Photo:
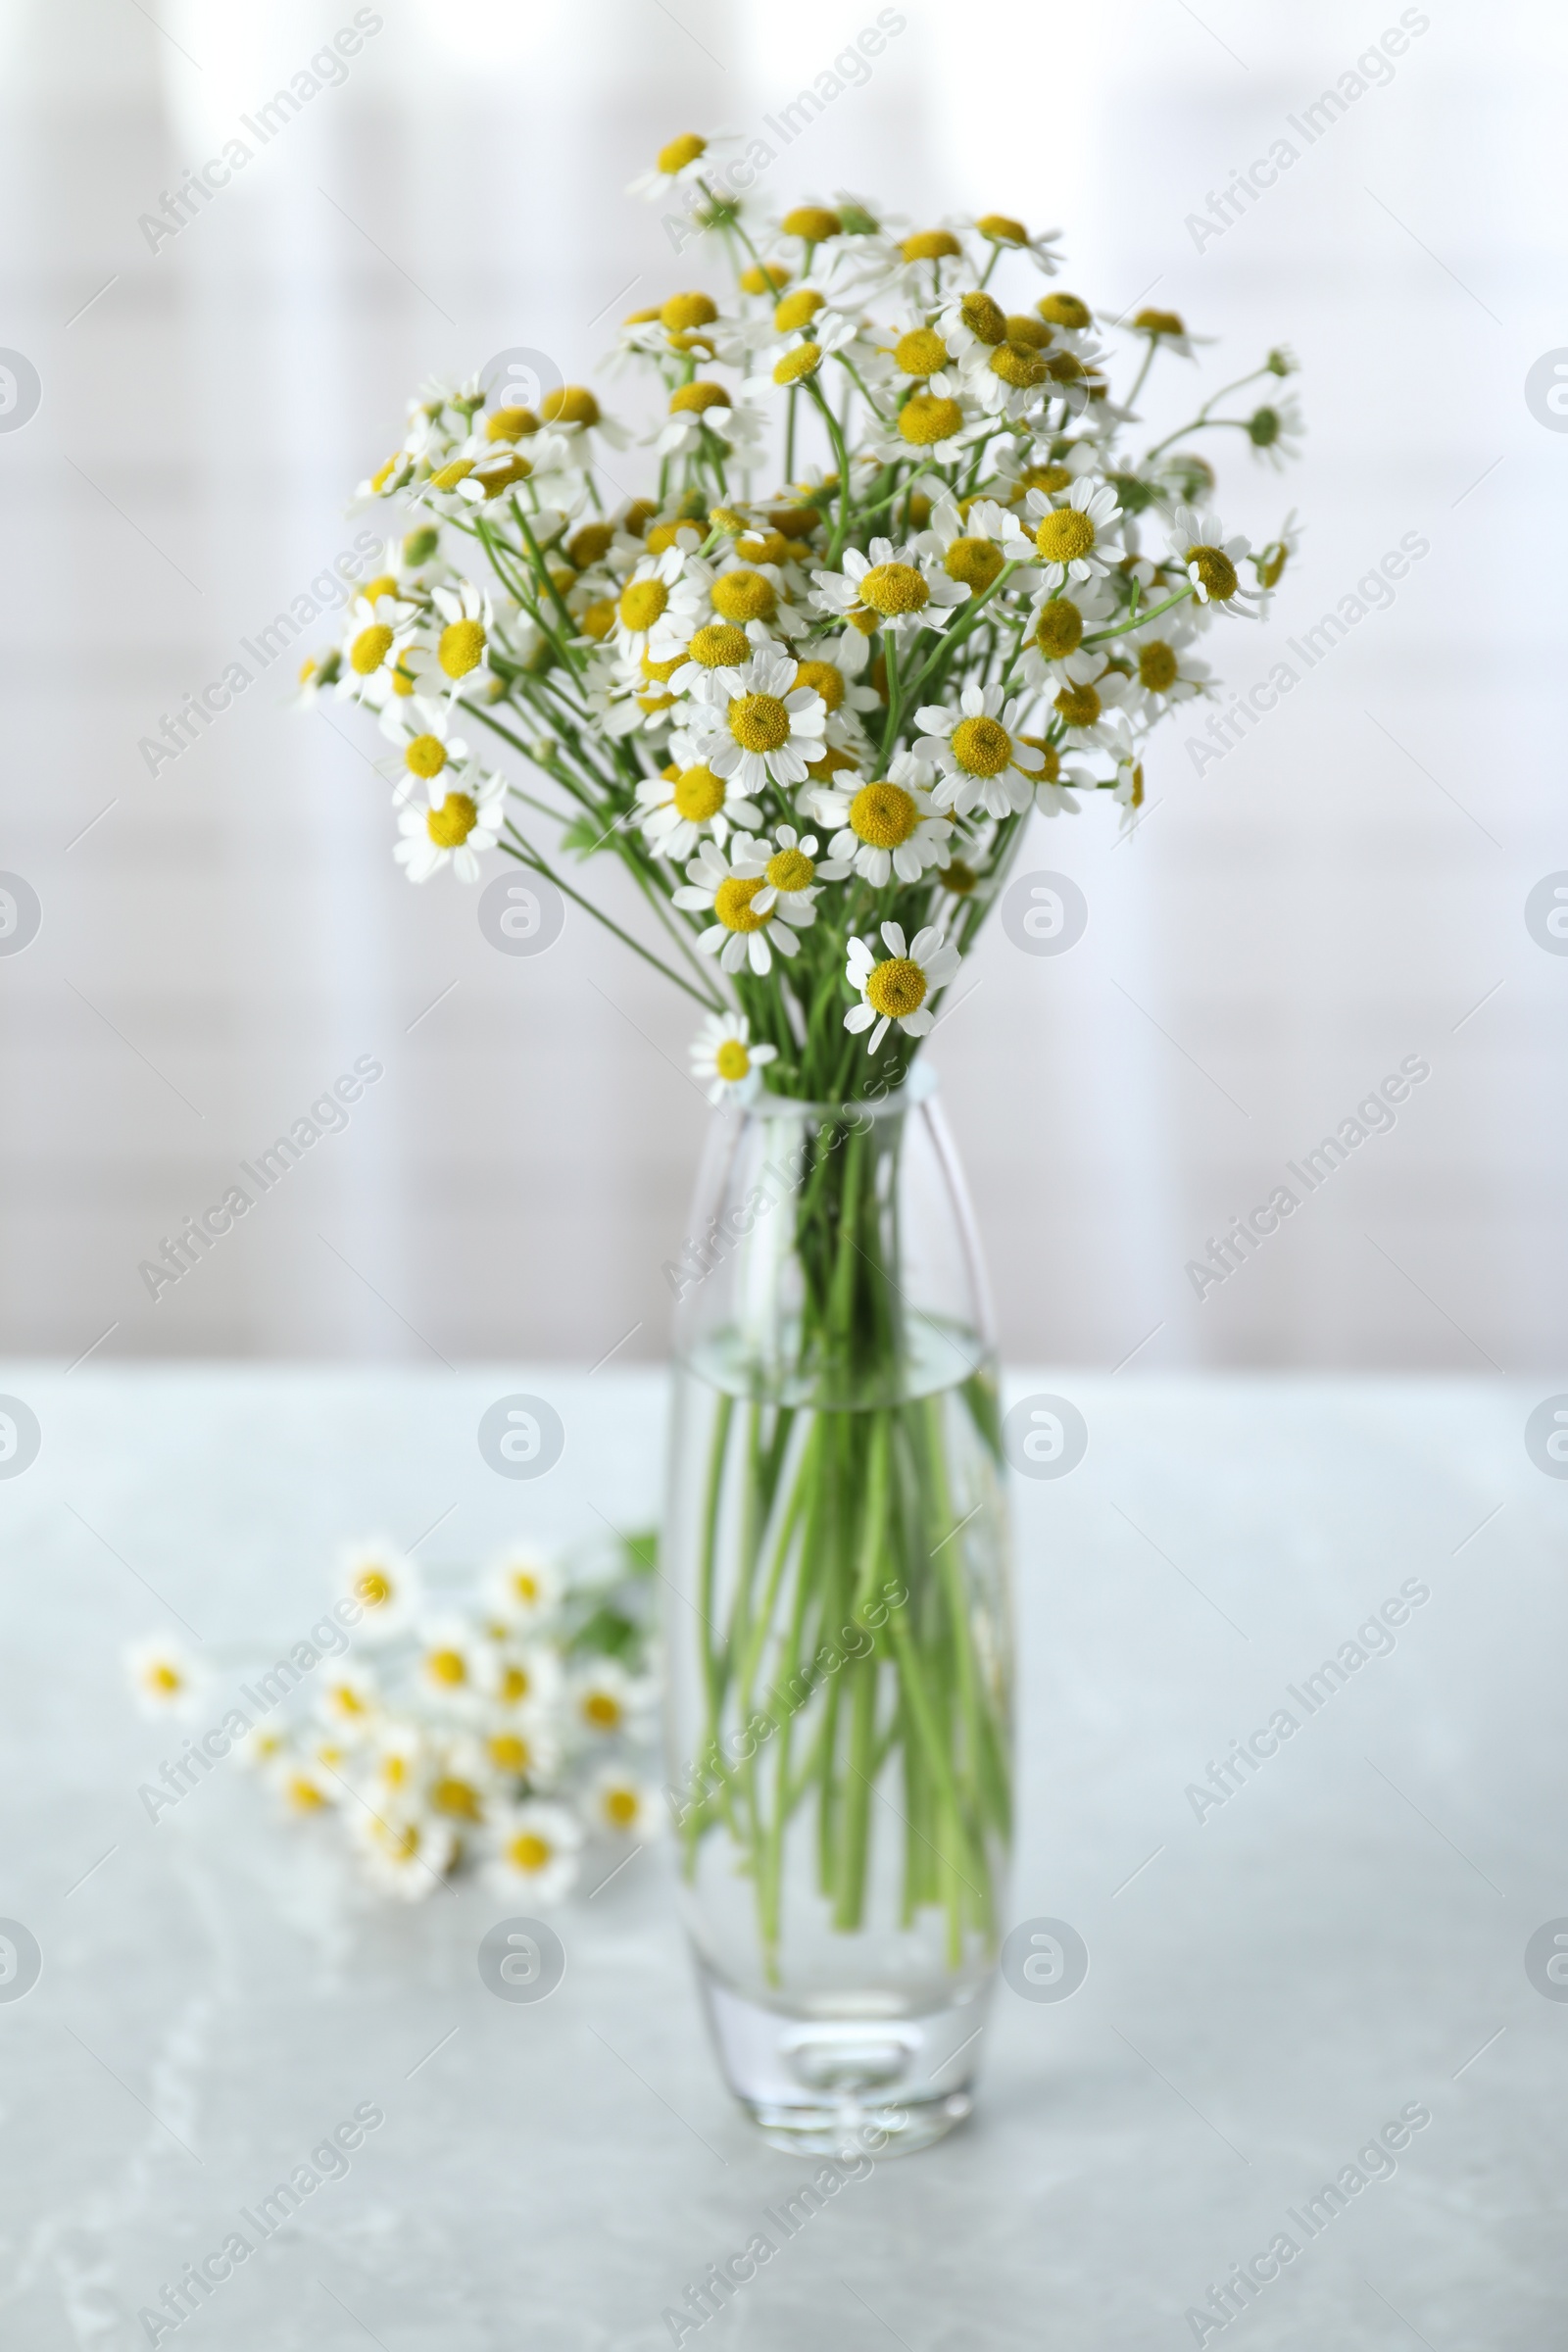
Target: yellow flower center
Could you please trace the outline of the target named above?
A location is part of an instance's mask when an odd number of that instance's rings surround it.
[[[743,291],[752,295],[778,294],[789,281],[790,271],[778,264],[756,264],[749,267],[742,275],[740,282]]]
[[[350,650],[350,665],[358,674],[367,675],[378,668],[392,645],[394,633],[390,627],[378,623],[366,628],[356,636]]]
[[[899,432],[905,440],[914,445],[924,447],[937,444],[961,429],[963,419],[961,407],[954,400],[918,393],[911,395],[899,414]]]
[[[1201,544],[1188,547],[1185,562],[1190,566],[1196,565],[1200,580],[1211,600],[1225,603],[1235,596],[1239,585],[1238,575],[1232,562],[1222,549],[1210,545]]]
[[[1069,686],[1063,688],[1055,697],[1054,708],[1066,726],[1077,728],[1086,728],[1098,723],[1102,708],[1101,697],[1093,685]]]
[[[694,634],[687,649],[689,657],[702,666],[712,668],[735,665],[745,661],[751,648],[742,628],[721,624],[707,624]]]
[[[920,232],[915,232],[903,240],[900,250],[904,262],[910,263],[959,256],[961,248],[956,238],[944,228]]]
[[[935,330],[922,327],[902,335],[896,346],[894,355],[898,368],[909,376],[924,379],[948,366],[950,357],[944,340]]]
[[[1181,336],[1186,332],[1183,318],[1176,313],[1155,308],[1143,308],[1135,316],[1131,323],[1135,329],[1158,336]]]
[[[449,625],[442,631],[438,644],[438,658],[441,667],[449,677],[457,678],[466,674],[479,664],[486,643],[486,631],[476,619],[465,618]]]
[[[392,690],[395,696],[402,698],[412,697],[416,690],[416,680],[412,674],[399,663],[392,671]]]
[[[774,325],[780,333],[791,332],[806,325],[823,306],[824,298],[820,292],[808,287],[803,287],[785,297],[777,304],[774,314]]]
[[[510,1839],[507,1850],[512,1863],[521,1871],[531,1873],[543,1870],[553,1857],[554,1849],[547,1839],[533,1832],[524,1832]]]
[[[430,840],[439,847],[446,849],[456,848],[465,842],[477,823],[477,808],[473,800],[465,793],[449,793],[439,808],[430,808],[426,818],[426,828]]]
[[[773,380],[780,385],[787,385],[801,380],[814,372],[821,363],[822,354],[819,345],[808,340],[786,352],[774,366]]]
[[[684,133],[669,142],[659,151],[657,165],[659,172],[672,176],[706,153],[707,141],[696,133]]]
[[[372,608],[381,596],[397,596],[397,581],[393,575],[384,573],[367,582],[361,593],[365,602]]]
[[[604,1792],[603,1809],[608,1820],[617,1829],[626,1829],[636,1820],[639,1802],[634,1791],[621,1788],[613,1788]]]
[[[289,1782],[289,1798],[299,1810],[306,1811],[323,1808],[327,1800],[318,1786],[301,1776],[295,1776]]]
[[[596,1728],[610,1730],[616,1728],[621,1720],[622,1710],[618,1701],[608,1691],[596,1690],[590,1692],[584,1700],[582,1710],[585,1719]],[[761,886],[759,882],[733,885],[754,892]],[[755,918],[749,923],[731,926],[737,928],[758,928],[760,918]]]
[[[650,554],[656,556],[662,554],[677,543],[679,532],[684,528],[691,527],[681,520],[677,519],[650,525],[645,536],[645,544]]]
[[[438,774],[446,764],[447,755],[445,747],[437,737],[428,733],[422,733],[412,740],[406,747],[405,760],[407,767],[416,775],[427,780]]]
[[[794,552],[791,541],[782,532],[770,530],[760,534],[751,533],[738,537],[735,544],[737,554],[752,564],[782,564],[790,561]]]
[[[704,378],[676,387],[669,400],[669,414],[693,413],[702,414],[715,408],[730,406],[730,395],[726,388],[715,382]]]
[[[616,615],[616,605],[606,599],[589,606],[581,616],[580,625],[583,634],[597,642],[602,642],[613,627]]]
[[[1042,754],[1044,764],[1039,770],[1034,771],[1036,781],[1056,783],[1060,772],[1060,757],[1056,749],[1040,736],[1022,735],[1019,740]]]
[[[820,782],[830,781],[833,775],[841,771],[854,768],[856,764],[854,757],[834,747],[825,747],[818,758],[808,761],[808,774]]]
[[[769,886],[782,893],[791,893],[803,890],[810,884],[815,869],[813,860],[798,849],[787,849],[776,854],[767,863],[764,879]]]
[[[741,878],[731,876],[719,885],[715,895],[714,909],[717,920],[731,932],[750,933],[761,929],[770,918],[753,910],[752,902],[764,885],[760,878]],[[601,1720],[592,1713],[598,1697],[591,1697],[584,1705],[591,1721]]]
[[[1005,320],[1007,338],[1010,342],[1022,344],[1034,350],[1042,350],[1052,341],[1053,329],[1041,320],[1026,314],[1009,314]]]
[[[1005,334],[1005,318],[999,304],[990,295],[980,291],[974,291],[964,296],[959,306],[962,322],[979,342],[989,345],[1002,344]]]
[[[993,354],[990,364],[991,370],[1011,387],[1018,389],[1029,388],[1049,378],[1050,363],[1035,349],[1025,344],[1008,341],[1000,344]]]
[[[965,897],[972,894],[978,883],[978,876],[974,869],[961,859],[955,859],[947,866],[940,869],[936,877],[942,888],[956,897]]]
[[[1062,659],[1076,651],[1084,635],[1083,613],[1073,602],[1063,598],[1050,600],[1042,609],[1035,632],[1036,643],[1048,660]]]
[[[662,305],[657,314],[663,325],[672,332],[692,329],[714,321],[719,315],[716,306],[707,292],[696,291],[672,295]]]
[[[749,752],[763,754],[780,749],[790,739],[791,717],[783,702],[769,694],[754,693],[736,698],[729,706],[728,722],[732,736]]]
[[[529,1744],[525,1738],[515,1733],[502,1733],[491,1736],[486,1742],[486,1751],[490,1760],[499,1770],[516,1774],[527,1773],[532,1760]]]
[[[921,967],[907,956],[886,959],[875,965],[865,982],[865,996],[877,1013],[889,1019],[900,1019],[917,1010],[927,995],[927,982]]]
[[[912,835],[921,819],[918,805],[908,792],[888,780],[865,784],[853,798],[849,812],[850,827],[861,841],[874,848],[893,849],[906,842]]]
[[[1011,742],[1005,729],[993,718],[975,716],[963,719],[955,728],[951,739],[954,756],[967,773],[985,776],[998,775],[1011,763]]]
[[[479,470],[478,475],[487,501],[500,496],[514,483],[529,476],[532,471],[531,461],[514,451],[497,461],[487,461]]]
[[[743,1042],[735,1038],[727,1038],[717,1048],[714,1057],[715,1073],[726,1082],[737,1083],[749,1076],[752,1065],[750,1053]]]
[[[678,655],[666,661],[656,661],[646,651],[639,657],[639,665],[643,676],[648,682],[666,683],[683,662],[684,656]]]
[[[809,243],[819,243],[840,235],[843,223],[838,213],[823,207],[803,206],[794,209],[785,215],[781,224],[783,234],[797,236]]]
[[[776,609],[776,595],[772,584],[762,575],[755,570],[740,568],[721,574],[712,587],[711,598],[714,609],[725,620],[735,623],[771,619]]]
[[[183,1687],[182,1679],[176,1671],[166,1663],[159,1662],[150,1668],[145,1678],[151,1688],[164,1692],[175,1692]]]
[[[929,601],[929,586],[916,566],[901,563],[888,563],[871,567],[861,577],[858,588],[859,602],[876,612],[889,616],[922,610]]]
[[[836,666],[830,662],[808,661],[798,663],[794,683],[796,688],[813,691],[820,696],[829,711],[836,711],[843,704],[846,690],[844,678]]]
[[[430,488],[444,492],[453,489],[474,469],[473,460],[460,459],[451,462],[432,474],[430,478]]]
[[[1141,684],[1150,691],[1161,693],[1166,692],[1177,678],[1179,665],[1176,652],[1164,641],[1153,641],[1139,649],[1139,675]]]
[[[514,442],[540,430],[540,419],[531,409],[520,406],[509,406],[495,411],[486,420],[486,438],[493,442]]]
[[[1074,330],[1083,330],[1093,322],[1091,309],[1079,298],[1066,292],[1057,292],[1046,296],[1038,302],[1037,308],[1042,318],[1049,322]]]
[[[429,1653],[426,1660],[427,1670],[432,1678],[447,1687],[459,1687],[466,1681],[466,1664],[461,1652],[450,1648],[441,1648]]]
[[[663,583],[656,578],[632,583],[621,594],[618,607],[620,621],[629,632],[638,633],[651,629],[664,612],[668,602],[668,593]]]
[[[1025,485],[1054,495],[1069,488],[1073,478],[1070,468],[1063,465],[1054,464],[1027,468],[1022,478]]]
[[[592,426],[599,422],[601,414],[595,394],[587,387],[567,385],[549,392],[541,402],[541,415],[545,421]]]
[[[402,461],[401,452],[386,461],[370,477],[369,486],[372,492],[380,492],[394,471],[397,470]]]
[[[1000,548],[991,540],[975,537],[960,537],[948,549],[943,566],[949,576],[978,591],[989,587],[1004,568],[1004,559]]]
[[[1096,543],[1096,528],[1090,517],[1080,510],[1064,506],[1042,518],[1036,533],[1036,544],[1041,555],[1048,561],[1064,564],[1086,556]]]
[[[368,1609],[383,1606],[391,1599],[393,1591],[391,1583],[379,1570],[370,1569],[362,1573],[355,1581],[353,1590],[356,1597]]]
[[[682,818],[697,823],[710,821],[723,808],[726,792],[725,783],[705,764],[697,764],[683,771],[675,782],[672,797],[675,808]]]
[[[482,1807],[478,1792],[471,1785],[455,1776],[437,1778],[431,1788],[431,1805],[436,1811],[478,1823],[482,1818]]]
[[[980,234],[993,242],[1022,246],[1028,242],[1027,231],[1023,224],[1010,217],[993,213],[977,218],[975,225]]]
[[[584,526],[574,534],[568,545],[567,552],[572,564],[580,571],[599,562],[608,552],[614,538],[613,526],[607,523],[593,523]]]
[[[1053,380],[1063,382],[1076,381],[1083,377],[1085,370],[1078,359],[1069,352],[1060,352],[1052,356],[1046,363],[1046,374]]]

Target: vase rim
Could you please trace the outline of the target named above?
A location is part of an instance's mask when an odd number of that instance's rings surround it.
[[[851,1098],[836,1102],[811,1101],[780,1096],[763,1091],[743,1106],[743,1115],[751,1120],[797,1119],[817,1124],[874,1121],[899,1116],[932,1099],[940,1082],[935,1068],[920,1058],[911,1064],[902,1085],[878,1097]]]

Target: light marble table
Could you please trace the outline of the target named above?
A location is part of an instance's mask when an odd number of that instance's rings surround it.
[[[1210,2342],[1337,2351],[1542,2352],[1565,2330],[1568,2010],[1526,1980],[1531,1932],[1567,1911],[1564,1524],[1568,1490],[1532,1466],[1521,1434],[1536,1395],[1499,1383],[1138,1380],[1038,1374],[1011,1392],[1064,1391],[1087,1416],[1090,1451],[1069,1477],[1018,1486],[1023,1815],[1011,1917],[1066,1919],[1090,1947],[1088,1982],[1060,2004],[998,1996],[977,2117],[940,2148],[845,2183],[705,2329],[704,2345],[1150,2352],[1198,2340],[1187,2311],[1283,2231],[1301,2249]],[[26,1998],[0,2003],[0,2343],[9,2352],[143,2344],[135,2313],[359,2105],[385,2111],[344,2178],[324,2187],[169,2341],[223,2352],[502,2352],[669,2344],[662,2311],[764,2225],[812,2166],[759,2145],[727,2103],[708,2052],[662,1863],[651,1853],[559,1916],[568,1974],[547,2003],[504,2005],[479,1981],[476,1942],[503,1905],[466,1889],[411,1910],[377,1907],[229,1770],[154,1827],[134,1796],[169,1742],[127,1703],[121,1646],[178,1613],[215,1648],[309,1624],[339,1539],[379,1528],[408,1543],[451,1509],[429,1550],[466,1557],[522,1529],[561,1541],[644,1519],[658,1503],[663,1389],[643,1373],[97,1370],[0,1369],[43,1430],[38,1460],[0,1487],[0,1910],[37,1936],[44,1972]],[[568,1435],[561,1464],[525,1488],[493,1476],[474,1444],[481,1408],[518,1388],[556,1400]],[[1396,1638],[1310,1714],[1287,1696],[1409,1579],[1430,1590]],[[1408,2106],[1432,2120],[1311,2235],[1291,2218]],[[1187,1788],[1284,1706],[1298,1732],[1202,1820]]]

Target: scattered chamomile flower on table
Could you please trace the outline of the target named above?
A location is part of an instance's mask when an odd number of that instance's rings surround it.
[[[141,1711],[150,1716],[191,1714],[200,1702],[208,1681],[207,1673],[181,1644],[163,1640],[146,1640],[130,1644],[125,1654],[126,1667]]]

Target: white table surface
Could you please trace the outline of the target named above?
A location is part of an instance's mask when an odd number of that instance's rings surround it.
[[[702,2334],[705,2345],[1139,2352],[1195,2341],[1185,2311],[1284,2229],[1304,2248],[1223,2340],[1331,2351],[1539,2352],[1561,2339],[1568,2289],[1568,2010],[1538,1995],[1522,1967],[1530,1932],[1567,1908],[1563,1530],[1568,1492],[1530,1466],[1521,1430],[1534,1396],[1501,1385],[1035,1377],[1010,1388],[1065,1392],[1088,1416],[1090,1453],[1070,1478],[1018,1486],[1022,1829],[1010,1915],[1067,1918],[1091,1947],[1088,1983],[1060,2006],[998,1995],[976,2119],[943,2146],[848,2184]],[[231,1769],[154,1827],[134,1796],[170,1740],[130,1708],[120,1652],[176,1609],[214,1646],[293,1634],[317,1614],[336,1543],[380,1528],[407,1543],[456,1503],[428,1550],[461,1559],[519,1532],[562,1540],[645,1519],[658,1503],[663,1390],[648,1373],[97,1370],[0,1369],[43,1424],[40,1458],[0,1492],[0,1913],[27,1923],[45,1953],[36,1988],[0,2009],[0,2343],[10,2352],[144,2344],[135,2314],[362,2101],[380,2104],[385,2127],[172,2341],[236,2352],[501,2352],[667,2345],[662,2312],[810,2174],[810,2162],[761,2148],[727,2102],[709,2054],[662,1863],[645,1854],[597,1897],[562,1908],[567,1978],[541,2006],[503,2005],[479,1983],[476,1940],[504,1907],[477,1889],[383,1908]],[[1410,1576],[1433,1597],[1234,1799],[1199,1824],[1183,1791]],[[568,1430],[564,1459],[536,1485],[497,1479],[474,1446],[482,1406],[518,1388],[550,1396]],[[1409,2102],[1430,2107],[1432,2125],[1310,2244],[1286,2218]]]

